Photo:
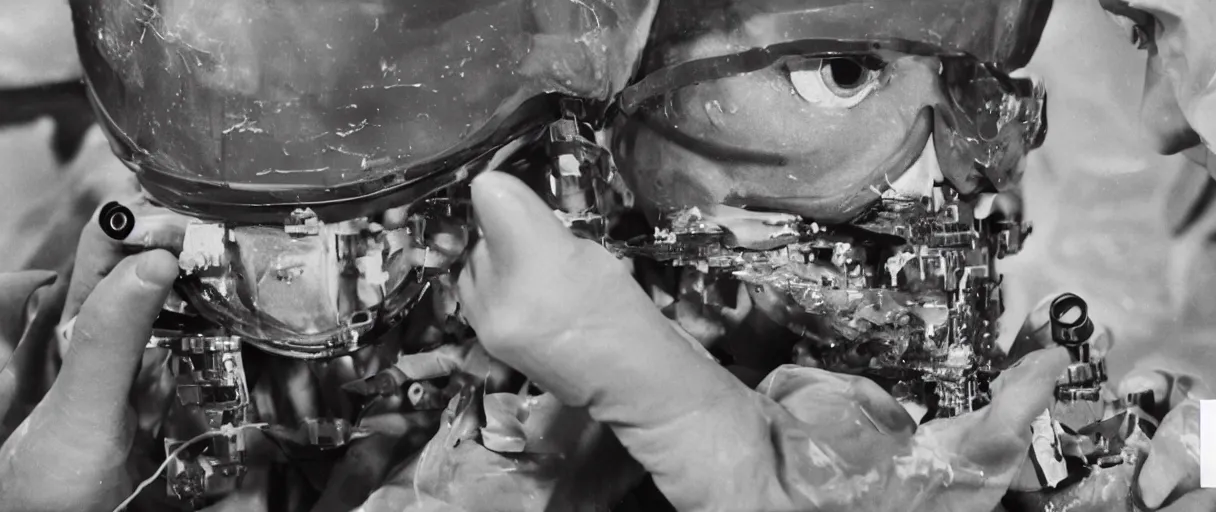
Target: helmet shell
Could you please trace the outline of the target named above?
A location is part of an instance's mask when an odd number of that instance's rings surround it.
[[[343,220],[406,203],[452,182],[455,170],[555,118],[557,97],[608,100],[623,88],[635,70],[658,0],[445,0],[71,0],[78,48],[95,107],[120,157],[136,170],[146,190],[163,205],[195,215],[242,222],[282,222],[295,208],[310,207],[325,221]]]

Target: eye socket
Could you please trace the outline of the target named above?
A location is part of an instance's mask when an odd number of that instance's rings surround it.
[[[1121,27],[1128,36],[1131,43],[1139,50],[1145,50],[1151,47],[1155,42],[1155,29],[1156,21],[1151,15],[1135,10],[1136,17],[1130,16],[1131,11],[1117,12],[1112,12],[1108,10],[1107,14],[1113,21]]]
[[[878,87],[883,68],[883,61],[873,57],[863,56],[820,59],[798,59],[787,63],[790,80],[796,93],[808,102],[836,108],[850,108],[862,102]]]
[[[1148,31],[1140,25],[1134,25],[1132,28],[1131,43],[1137,47],[1137,49],[1144,50],[1148,48],[1152,42],[1151,38],[1148,34]]]

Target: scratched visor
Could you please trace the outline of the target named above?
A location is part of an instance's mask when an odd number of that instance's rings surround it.
[[[71,0],[78,49],[97,114],[117,153],[138,174],[145,189],[161,204],[194,216],[250,224],[284,222],[296,208],[309,207],[325,222],[342,221],[409,204],[457,181],[455,169],[555,120],[560,97],[605,102],[617,95],[635,71],[658,0],[472,0],[457,2],[420,0]]]
[[[1040,83],[1024,78],[1012,78],[997,67],[977,61],[973,57],[944,54],[941,48],[905,40],[867,41],[801,40],[724,56],[695,60],[657,70],[623,92],[621,108],[627,114],[650,109],[661,109],[666,95],[678,89],[714,80],[740,75],[783,64],[791,59],[867,58],[890,52],[913,55],[938,57],[942,61],[941,81],[943,102],[934,107],[935,121],[934,142],[943,172],[961,192],[1003,191],[1015,186],[1020,180],[1020,162],[1027,152],[1041,146],[1047,130],[1046,92]]]
[[[664,95],[685,87],[780,66],[791,59],[876,58],[898,54],[933,57],[941,61],[942,102],[935,106],[935,143],[943,171],[962,193],[1007,189],[1018,182],[1018,164],[1027,152],[1041,145],[1047,128],[1045,89],[1031,80],[1012,78],[1007,74],[1026,65],[1037,47],[1051,7],[1051,0],[672,0],[661,5],[638,81],[621,93],[621,108],[627,113],[662,107]],[[697,42],[710,37],[730,44],[712,45],[709,56]]]

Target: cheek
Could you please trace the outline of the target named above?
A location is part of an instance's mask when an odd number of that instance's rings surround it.
[[[628,187],[635,193],[639,206],[653,216],[661,209],[673,206],[706,206],[717,203],[730,187],[721,177],[716,164],[711,160],[701,158],[636,120],[629,120],[618,126],[613,138],[613,153]]]
[[[1166,74],[1160,58],[1152,56],[1149,60],[1141,109],[1141,128],[1146,141],[1160,154],[1173,154],[1199,144],[1198,136],[1191,128],[1177,98],[1175,85]]]

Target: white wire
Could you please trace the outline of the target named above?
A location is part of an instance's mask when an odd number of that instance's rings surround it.
[[[127,508],[143,490],[157,480],[160,476],[167,468],[170,463],[184,450],[197,442],[213,437],[251,428],[258,429],[269,426],[265,423],[257,423],[228,428],[217,431],[208,431],[198,435],[182,444],[172,451],[154,473],[153,475],[139,484],[130,496],[129,496],[115,508],[113,512],[120,512]]]

